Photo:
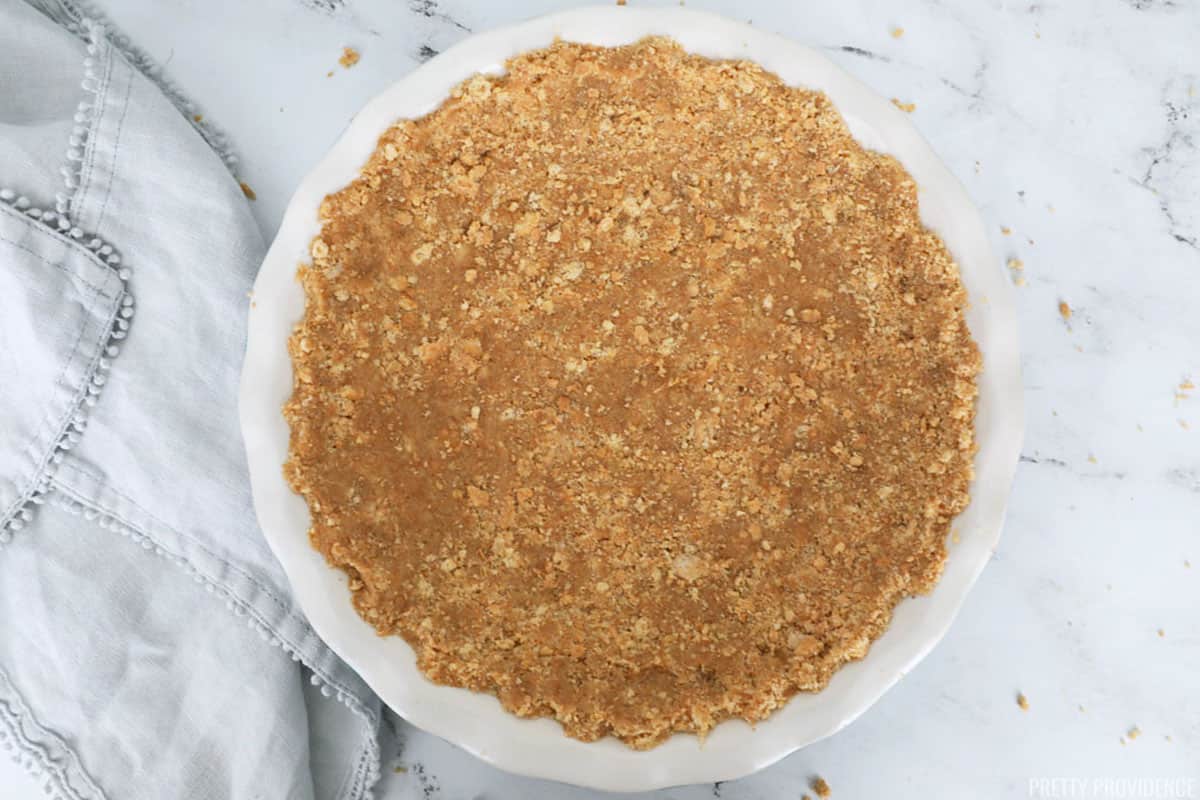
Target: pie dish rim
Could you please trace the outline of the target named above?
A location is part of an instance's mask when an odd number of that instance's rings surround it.
[[[1023,411],[1014,292],[1002,264],[993,257],[982,220],[963,187],[929,148],[905,113],[840,69],[817,50],[714,14],[681,8],[648,9],[607,6],[572,10],[473,35],[409,73],[367,104],[294,194],[256,280],[248,313],[247,344],[239,394],[239,410],[255,507],[261,528],[314,629],[393,710],[412,723],[509,772],[611,791],[642,791],[676,785],[731,780],[757,771],[848,725],[911,669],[940,641],[997,545],[1022,438]],[[281,411],[292,390],[292,368],[285,342],[303,312],[304,294],[294,275],[319,227],[316,211],[325,196],[352,181],[375,147],[378,136],[397,119],[422,116],[435,109],[461,80],[480,72],[497,74],[509,56],[548,45],[555,39],[603,45],[627,44],[649,35],[668,35],[688,50],[705,56],[753,60],[791,84],[825,91],[862,145],[894,155],[918,182],[921,220],[942,237],[960,267],[970,302],[966,319],[983,357],[976,434],[979,445],[969,507],[954,521],[959,540],[949,546],[944,572],[932,594],[899,603],[890,626],[862,660],[842,666],[821,693],[801,693],[755,727],[734,719],[720,724],[703,740],[678,733],[652,750],[636,751],[610,737],[590,744],[567,738],[553,719],[521,719],[503,710],[495,696],[434,684],[419,673],[411,647],[399,637],[382,637],[353,610],[345,574],[329,566],[308,541],[309,509],[282,477],[290,430]]]

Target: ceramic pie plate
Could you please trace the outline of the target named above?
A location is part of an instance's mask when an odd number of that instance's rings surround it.
[[[863,713],[932,649],[944,634],[998,542],[1022,437],[1023,413],[1013,292],[1000,262],[992,256],[982,220],[961,185],[925,143],[905,114],[815,51],[794,42],[715,15],[683,9],[639,9],[608,6],[559,13],[470,37],[418,68],[369,103],[295,192],[254,286],[238,406],[259,523],[313,628],[395,711],[411,723],[507,771],[605,790],[640,791],[675,785],[729,780],[750,774],[838,730]],[[713,58],[753,60],[789,84],[826,92],[862,145],[895,156],[918,182],[921,220],[943,239],[959,265],[970,300],[966,321],[983,354],[976,428],[979,446],[969,506],[954,523],[960,540],[950,545],[943,577],[930,595],[901,602],[886,633],[875,641],[866,657],[841,668],[822,692],[796,695],[786,706],[753,727],[738,720],[719,724],[703,742],[693,735],[676,735],[650,751],[635,751],[611,738],[588,744],[566,737],[556,721],[520,719],[504,711],[494,696],[436,685],[418,671],[413,650],[399,637],[381,637],[353,610],[346,578],[308,544],[309,510],[282,477],[290,430],[280,410],[292,391],[292,370],[286,343],[304,308],[304,294],[294,275],[319,227],[317,211],[323,198],[353,180],[376,146],[378,137],[397,119],[420,117],[436,109],[458,83],[475,73],[500,73],[507,57],[551,44],[556,39],[607,46],[628,44],[648,35],[669,35],[690,52]]]

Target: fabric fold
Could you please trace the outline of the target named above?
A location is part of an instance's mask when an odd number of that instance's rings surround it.
[[[0,197],[0,234],[18,245],[0,243],[0,330],[6,355],[0,361],[0,389],[0,525],[9,540],[0,550],[0,661],[8,693],[0,698],[53,738],[97,791],[114,797],[366,797],[379,775],[384,712],[374,694],[314,633],[291,596],[287,580],[256,527],[235,408],[249,289],[265,248],[230,167],[231,155],[181,111],[180,93],[146,74],[145,59],[86,9],[69,0],[36,0],[41,14],[14,0],[0,3],[0,53],[34,33],[60,45],[26,55],[25,67],[56,78],[55,86],[35,89],[57,98],[54,116],[79,103],[68,124],[42,120],[43,132],[66,137],[48,168],[48,150],[7,178],[12,153],[28,150],[0,110],[0,186],[13,179],[21,184]],[[63,797],[87,797],[85,781],[70,779],[9,731],[18,751]],[[23,86],[0,82],[0,107],[34,109],[38,101]],[[64,35],[45,28],[50,18],[66,26]]]

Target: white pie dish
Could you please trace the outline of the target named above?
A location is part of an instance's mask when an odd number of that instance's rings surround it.
[[[683,9],[636,9],[608,6],[559,13],[471,37],[415,70],[368,104],[294,194],[254,286],[238,406],[259,523],[315,630],[395,711],[416,726],[445,739],[507,771],[601,789],[629,792],[682,784],[730,780],[753,772],[843,727],[867,709],[939,642],[997,544],[1022,437],[1022,397],[1013,293],[1002,265],[992,256],[982,221],[960,184],[939,161],[904,114],[816,52],[788,40],[714,15]],[[378,136],[398,118],[422,116],[437,107],[457,83],[475,73],[498,73],[507,57],[563,39],[602,45],[626,44],[648,35],[669,35],[690,51],[710,57],[752,59],[791,84],[822,90],[831,98],[862,145],[896,156],[918,183],[922,220],[942,237],[959,264],[971,302],[966,319],[985,359],[976,424],[979,445],[971,503],[954,524],[960,540],[950,546],[944,574],[931,596],[902,601],[887,632],[874,643],[866,658],[839,669],[824,692],[800,695],[755,728],[736,720],[720,724],[702,744],[695,736],[677,735],[651,751],[635,751],[611,738],[588,744],[567,738],[556,721],[520,719],[504,711],[493,696],[433,684],[418,671],[412,649],[399,637],[381,637],[354,612],[345,576],[308,545],[308,508],[282,477],[290,433],[281,411],[292,390],[292,370],[285,342],[303,313],[304,294],[294,275],[319,227],[317,209],[325,196],[350,182],[375,148]]]

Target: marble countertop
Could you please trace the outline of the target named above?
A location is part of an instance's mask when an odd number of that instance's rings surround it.
[[[819,773],[839,798],[1015,797],[1200,798],[1200,388],[1200,320],[1200,4],[1179,0],[1067,1],[850,0],[826,4],[687,0],[688,6],[720,12],[819,48],[882,95],[914,104],[913,121],[964,183],[988,224],[997,256],[1016,263],[1028,430],[1001,545],[945,640],[909,676],[849,728],[748,779],[655,792],[653,798],[796,798]],[[205,0],[103,0],[100,5],[228,135],[239,156],[265,236],[272,236],[292,191],[364,102],[433,54],[474,32],[576,4],[554,0]],[[586,798],[594,793],[508,775],[408,726],[379,793],[386,798]],[[359,49],[362,61],[350,70],[337,64],[343,45]]]

